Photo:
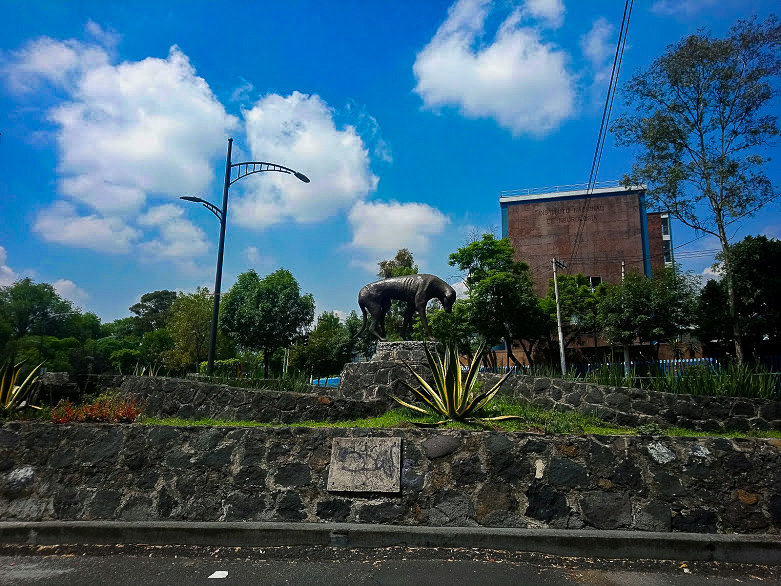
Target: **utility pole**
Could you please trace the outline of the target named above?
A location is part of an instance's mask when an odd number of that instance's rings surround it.
[[[556,308],[558,332],[560,352],[560,357],[562,376],[566,376],[566,368],[563,333],[562,326],[557,275],[557,267],[566,268],[566,266],[555,258],[552,261]]]

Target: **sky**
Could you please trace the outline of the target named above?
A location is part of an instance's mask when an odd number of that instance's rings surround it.
[[[319,312],[357,310],[357,290],[376,279],[377,263],[408,247],[420,269],[457,283],[460,278],[447,256],[479,233],[500,234],[499,193],[504,190],[587,183],[625,3],[618,1],[546,0],[374,1],[263,1],[235,4],[195,0],[143,2],[0,0],[0,213],[0,287],[23,277],[53,284],[62,296],[107,322],[130,315],[128,309],[143,293],[164,289],[192,292],[201,285],[213,289],[220,223],[206,209],[178,198],[186,194],[221,204],[228,137],[234,138],[232,162],[267,161],[297,170],[312,179],[308,185],[285,173],[259,173],[238,180],[230,189],[224,257],[223,293],[249,268],[263,276],[282,267],[292,272],[304,293],[313,293]],[[704,28],[721,37],[738,18],[765,17],[777,8],[776,0],[639,0],[634,3],[620,77],[622,83],[682,37]],[[682,267],[707,276],[717,241],[696,236],[674,221],[673,240]],[[611,134],[606,142],[597,180],[619,180],[631,167],[633,150],[617,146]],[[777,201],[738,227],[733,237],[761,234],[781,238],[781,206]],[[778,186],[781,172],[774,161],[766,168]],[[614,120],[624,108],[619,95],[612,112]]]

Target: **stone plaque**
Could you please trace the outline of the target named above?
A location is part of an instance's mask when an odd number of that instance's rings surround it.
[[[379,492],[395,493],[400,491],[401,461],[401,438],[333,438],[328,481],[328,491]]]

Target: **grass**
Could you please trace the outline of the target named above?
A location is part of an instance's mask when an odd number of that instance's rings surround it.
[[[489,430],[547,434],[638,435],[644,432],[659,435],[686,437],[718,437],[741,438],[750,437],[781,438],[781,432],[771,431],[731,432],[701,432],[683,428],[670,428],[638,429],[613,425],[595,417],[572,412],[562,412],[538,407],[510,398],[501,397],[491,406],[478,414],[483,417],[494,416],[498,414],[518,416],[522,419],[499,421],[482,421],[478,418],[472,421],[459,422],[451,421],[436,427],[440,429],[454,429],[484,431]],[[422,416],[408,409],[396,409],[387,412],[381,416],[337,422],[305,421],[286,424],[243,421],[218,420],[210,418],[191,420],[176,418],[163,418],[143,417],[137,422],[150,425],[181,426],[273,427],[338,428],[410,428],[418,426],[432,426],[442,419],[437,415]]]

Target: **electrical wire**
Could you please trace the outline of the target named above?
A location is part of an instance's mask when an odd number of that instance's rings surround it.
[[[616,91],[620,69],[627,37],[633,4],[633,0],[625,0],[625,6],[615,54],[599,132],[586,191],[585,207],[578,224],[578,228],[573,245],[570,263],[575,259],[582,240],[585,229],[585,221],[590,205],[591,196],[597,178],[607,132],[607,128]]]

